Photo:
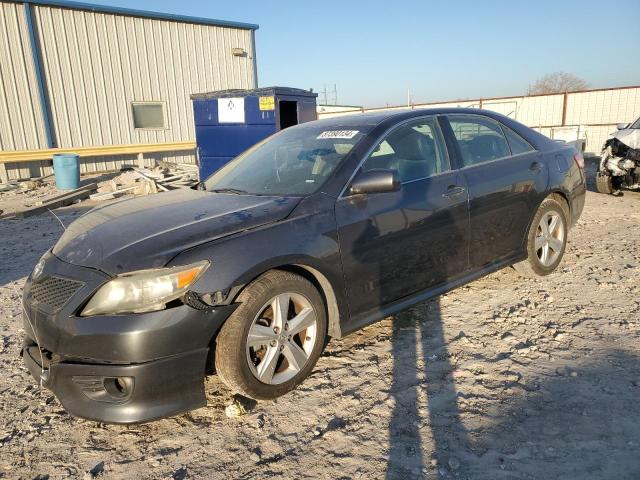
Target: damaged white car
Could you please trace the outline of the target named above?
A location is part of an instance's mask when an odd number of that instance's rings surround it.
[[[598,192],[608,194],[620,195],[622,188],[640,190],[640,117],[634,122],[628,125],[618,124],[618,131],[611,136],[605,143],[601,155],[601,159],[596,177],[596,184]]]

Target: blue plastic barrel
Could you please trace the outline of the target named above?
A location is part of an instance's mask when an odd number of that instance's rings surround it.
[[[53,154],[53,165],[56,184],[56,188],[60,190],[70,190],[79,188],[80,184],[80,173],[79,156],[76,154]]]

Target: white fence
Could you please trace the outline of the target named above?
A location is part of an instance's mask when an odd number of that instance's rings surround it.
[[[481,108],[498,112],[521,122],[552,138],[567,140],[585,139],[585,153],[598,155],[605,140],[615,130],[618,123],[629,123],[640,116],[640,86],[626,87],[530,96],[504,97],[440,102],[402,106],[351,110],[338,112],[318,112],[319,119],[365,112],[390,110],[457,107]]]

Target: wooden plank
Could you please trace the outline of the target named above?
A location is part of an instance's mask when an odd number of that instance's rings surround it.
[[[64,206],[69,205],[75,201],[87,198],[89,197],[91,193],[97,189],[97,184],[90,184],[94,189],[88,189],[86,185],[83,189],[74,190],[69,192],[65,195],[59,196],[39,206],[16,212],[15,213],[15,218],[24,218],[46,212],[46,211]]]
[[[69,153],[73,153],[86,157],[138,154],[173,151],[183,151],[195,149],[195,142],[192,141],[181,142],[146,144],[100,146],[69,148],[42,149],[38,150],[8,151],[0,151],[0,164],[7,163],[17,163],[41,160],[51,159],[54,154]]]
[[[93,194],[88,197],[92,200],[106,200],[115,198],[120,195],[134,190],[138,188],[138,184],[133,186],[112,191]]]
[[[71,193],[79,192],[87,190],[97,190],[97,183],[90,183],[77,189],[69,191],[66,191],[58,195],[52,196],[44,199],[38,202],[37,201],[38,205],[42,205],[67,196]]]

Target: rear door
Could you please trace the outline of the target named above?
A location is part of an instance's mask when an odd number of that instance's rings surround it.
[[[462,163],[460,171],[464,176],[469,189],[470,243],[470,267],[474,270],[523,253],[525,237],[530,219],[545,193],[548,181],[548,171],[542,159],[542,155],[520,136],[504,125],[486,116],[469,114],[452,114],[447,116],[458,147],[458,156]]]
[[[357,317],[408,295],[442,283],[466,270],[468,262],[468,224],[467,193],[464,178],[460,173],[451,169],[443,136],[436,117],[426,117],[398,126],[382,139],[358,171],[381,168],[398,170],[402,185],[400,191],[362,195],[343,194],[336,204],[336,217],[348,296],[352,315]]]

